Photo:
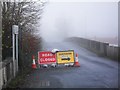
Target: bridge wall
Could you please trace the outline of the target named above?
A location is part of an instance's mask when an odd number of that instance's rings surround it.
[[[118,54],[120,51],[120,47],[115,46],[111,46],[109,43],[105,43],[93,40],[90,40],[82,38],[74,37],[75,38],[70,38],[66,40],[69,41],[76,43],[81,46],[94,52],[98,54],[99,55],[108,57],[114,60],[118,60]]]
[[[2,67],[0,69],[1,74],[2,72],[2,76],[0,76],[1,80],[0,82],[3,89],[11,80],[12,79],[14,78],[14,70],[15,70],[15,76],[17,73],[16,67],[17,63],[16,65],[16,59],[15,62],[15,67],[13,66],[13,62],[12,58],[8,58],[2,62]],[[15,69],[14,69],[14,68],[15,68]]]

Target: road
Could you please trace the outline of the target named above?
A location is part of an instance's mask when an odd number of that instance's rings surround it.
[[[48,67],[50,68],[38,68],[38,69],[33,71],[30,75],[27,76],[25,82],[21,87],[26,88],[118,88],[118,64],[117,62],[113,60],[109,60],[108,58],[102,57],[99,56],[94,53],[91,52],[73,43],[67,42],[62,42],[60,43],[44,43],[44,50],[49,50],[47,51],[54,49],[52,48],[56,48],[60,50],[74,50],[75,53],[78,53],[79,57],[79,62],[81,66],[79,67],[67,67],[63,66],[54,68]]]

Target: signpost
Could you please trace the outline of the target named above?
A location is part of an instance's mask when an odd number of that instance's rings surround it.
[[[13,59],[14,73],[14,78],[16,73],[14,72],[18,71],[18,25],[13,25],[12,28],[12,36],[13,50]],[[16,59],[16,64],[17,64],[15,68],[15,61]]]
[[[74,58],[74,51],[72,50],[68,51],[60,51],[56,53],[57,63],[60,64],[74,63],[75,59]]]
[[[53,53],[49,51],[44,51],[46,52],[38,52],[38,63],[41,64],[51,64],[56,63],[56,54],[53,54]]]

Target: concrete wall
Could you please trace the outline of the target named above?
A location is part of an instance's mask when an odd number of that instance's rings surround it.
[[[119,60],[118,59],[118,47],[114,46],[107,46],[107,56],[113,59]]]
[[[3,78],[2,73],[2,62],[0,62],[0,90],[2,89],[2,84],[3,86],[2,82],[3,80],[2,76]]]
[[[2,68],[0,68],[0,70],[2,74],[1,78],[0,79],[2,80],[0,80],[2,88],[4,88],[11,80],[12,79],[14,78],[14,71],[13,67],[14,69],[13,64],[12,58],[8,58],[2,62]],[[17,70],[15,69],[15,73],[16,73],[15,76],[17,74]],[[15,62],[15,68],[16,68],[17,63],[16,65],[16,59]]]
[[[105,43],[92,40],[84,39],[85,38],[72,37],[74,38],[70,38],[66,40],[74,43],[77,43],[79,45],[92,51],[102,56],[105,56],[115,60],[118,60],[118,55],[120,54],[118,54],[120,51],[119,52],[120,48],[120,47],[114,46],[110,46],[109,43]]]

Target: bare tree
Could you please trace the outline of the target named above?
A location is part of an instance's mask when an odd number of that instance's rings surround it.
[[[42,2],[40,1],[38,2],[2,2],[2,53],[3,59],[4,59],[9,56],[12,56],[12,33],[11,28],[13,24],[19,25],[19,31],[20,35],[19,40],[20,41],[19,44],[20,49],[21,49],[19,53],[21,53],[19,58],[21,59],[21,62],[25,62],[24,61],[22,57],[26,56],[27,53],[27,57],[28,55],[30,60],[30,55],[39,49],[39,46],[37,45],[33,45],[33,43],[34,41],[35,43],[40,45],[40,38],[36,37],[34,34],[37,30],[35,27],[35,26],[41,18],[41,15],[46,2]],[[33,48],[33,50],[30,49]],[[23,63],[21,63],[22,66]],[[32,41],[33,41],[33,42],[29,42]]]

